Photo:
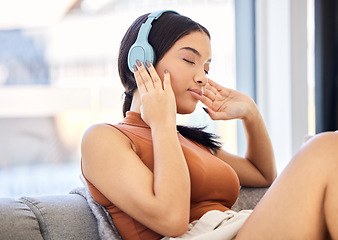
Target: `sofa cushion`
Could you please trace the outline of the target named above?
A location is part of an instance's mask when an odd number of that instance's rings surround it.
[[[1,198],[0,203],[0,232],[1,240],[4,236],[4,239],[19,240],[25,239],[26,240],[43,240],[42,236],[40,231],[39,224],[36,217],[29,207],[21,201],[10,198]]]
[[[84,239],[92,240],[99,239],[96,220],[89,208],[86,201],[82,196],[73,194],[66,194],[68,195],[53,196],[29,197],[22,197],[21,200],[25,202],[32,210],[37,217],[39,222],[42,235],[45,240],[52,239],[50,240],[65,239]]]
[[[232,210],[237,211],[248,209],[254,209],[255,207],[261,199],[265,194],[269,188],[267,187],[257,188],[259,187],[242,187],[240,191],[240,193],[237,200],[235,204],[233,205]]]

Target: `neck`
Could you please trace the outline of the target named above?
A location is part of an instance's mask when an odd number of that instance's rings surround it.
[[[140,113],[141,100],[140,97],[138,90],[135,90],[133,96],[132,102],[131,104],[130,111],[131,111],[135,112]]]

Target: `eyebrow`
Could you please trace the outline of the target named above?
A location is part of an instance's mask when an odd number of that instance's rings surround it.
[[[193,48],[189,47],[183,47],[179,49],[182,50],[186,50],[191,51],[200,57],[201,56],[200,52]]]
[[[195,49],[191,47],[183,47],[179,49],[182,50],[187,50],[192,52],[198,56],[199,57],[201,57],[202,56],[200,52]],[[211,59],[208,59],[208,62],[211,62]]]

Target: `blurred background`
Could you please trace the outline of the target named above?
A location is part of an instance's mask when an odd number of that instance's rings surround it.
[[[120,83],[117,70],[117,55],[120,42],[126,30],[139,15],[161,9],[172,9],[202,24],[210,31],[213,52],[210,78],[225,86],[237,89],[253,97],[261,111],[274,145],[279,173],[283,169],[294,153],[299,149],[305,136],[337,127],[337,100],[324,89],[327,70],[323,59],[327,59],[324,54],[337,51],[337,34],[328,34],[315,29],[321,24],[333,23],[329,33],[337,31],[333,15],[327,21],[325,17],[332,7],[315,0],[163,0],[153,1],[145,0],[0,0],[0,197],[18,197],[24,195],[64,194],[81,185],[80,152],[81,137],[90,125],[103,122],[115,124],[122,120],[122,102],[124,89]],[[245,155],[245,135],[239,121],[212,122],[199,104],[192,116],[179,116],[179,123],[197,126],[207,126],[207,130],[219,134],[226,151]],[[334,70],[338,60],[331,54],[330,92],[337,87],[337,74]],[[322,49],[332,37],[331,48]],[[331,106],[330,110],[324,110],[323,104]],[[333,119],[333,125],[324,119]],[[332,99],[324,100],[329,94]]]

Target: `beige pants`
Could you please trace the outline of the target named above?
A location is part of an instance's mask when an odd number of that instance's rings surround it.
[[[223,212],[217,210],[213,210],[204,214],[200,219],[189,224],[189,230],[184,234],[178,237],[172,238],[165,237],[161,240],[178,240],[182,239],[197,240],[231,240],[235,238],[239,230],[249,216],[252,210],[244,210],[237,212],[230,210]]]

